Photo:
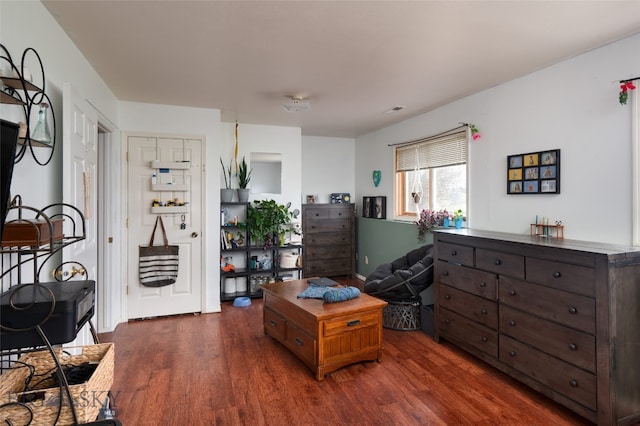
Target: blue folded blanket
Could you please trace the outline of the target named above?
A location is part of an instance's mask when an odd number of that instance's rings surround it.
[[[297,295],[298,298],[310,298],[323,299],[324,302],[331,303],[339,302],[349,300],[357,297],[360,295],[360,291],[357,287],[349,286],[341,288],[334,288],[310,283],[308,287],[304,291]]]

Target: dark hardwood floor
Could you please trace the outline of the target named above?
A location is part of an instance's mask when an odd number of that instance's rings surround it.
[[[346,367],[329,375],[322,381],[316,381],[308,368],[280,344],[264,334],[262,326],[262,300],[254,300],[250,307],[233,307],[231,303],[224,303],[222,313],[168,317],[120,324],[114,332],[100,335],[102,342],[114,341],[116,350],[115,381],[113,387],[118,418],[127,426],[168,425],[496,425],[589,425],[587,421],[446,342],[438,344],[421,331],[407,332],[384,329],[384,354],[382,362],[365,362]]]

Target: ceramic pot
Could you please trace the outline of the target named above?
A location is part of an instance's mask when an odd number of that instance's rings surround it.
[[[233,202],[234,196],[237,190],[233,189],[221,189],[221,202]]]
[[[237,189],[237,191],[238,201],[242,203],[247,203],[249,199],[250,189],[248,188],[239,188],[241,189]]]

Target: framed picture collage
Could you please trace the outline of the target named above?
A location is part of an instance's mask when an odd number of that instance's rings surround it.
[[[507,194],[560,194],[560,149],[551,150],[520,154],[507,156]]]

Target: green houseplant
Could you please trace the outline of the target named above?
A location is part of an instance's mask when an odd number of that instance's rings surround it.
[[[231,160],[227,169],[221,157],[220,161],[223,171],[224,178],[225,184],[225,188],[221,189],[221,202],[232,202],[235,190],[230,187],[232,182],[231,177],[232,163]]]
[[[251,174],[252,170],[248,166],[246,162],[244,155],[241,162],[238,165],[238,175],[237,173],[239,187],[238,192],[238,202],[248,202],[250,190],[247,187],[251,179]]]
[[[293,218],[293,214],[289,209],[289,205],[278,204],[275,200],[255,200],[249,207],[247,212],[249,233],[252,239],[257,242],[259,241],[263,242],[264,247],[268,247],[275,241],[277,241],[278,236],[282,231],[284,226],[291,222]]]

